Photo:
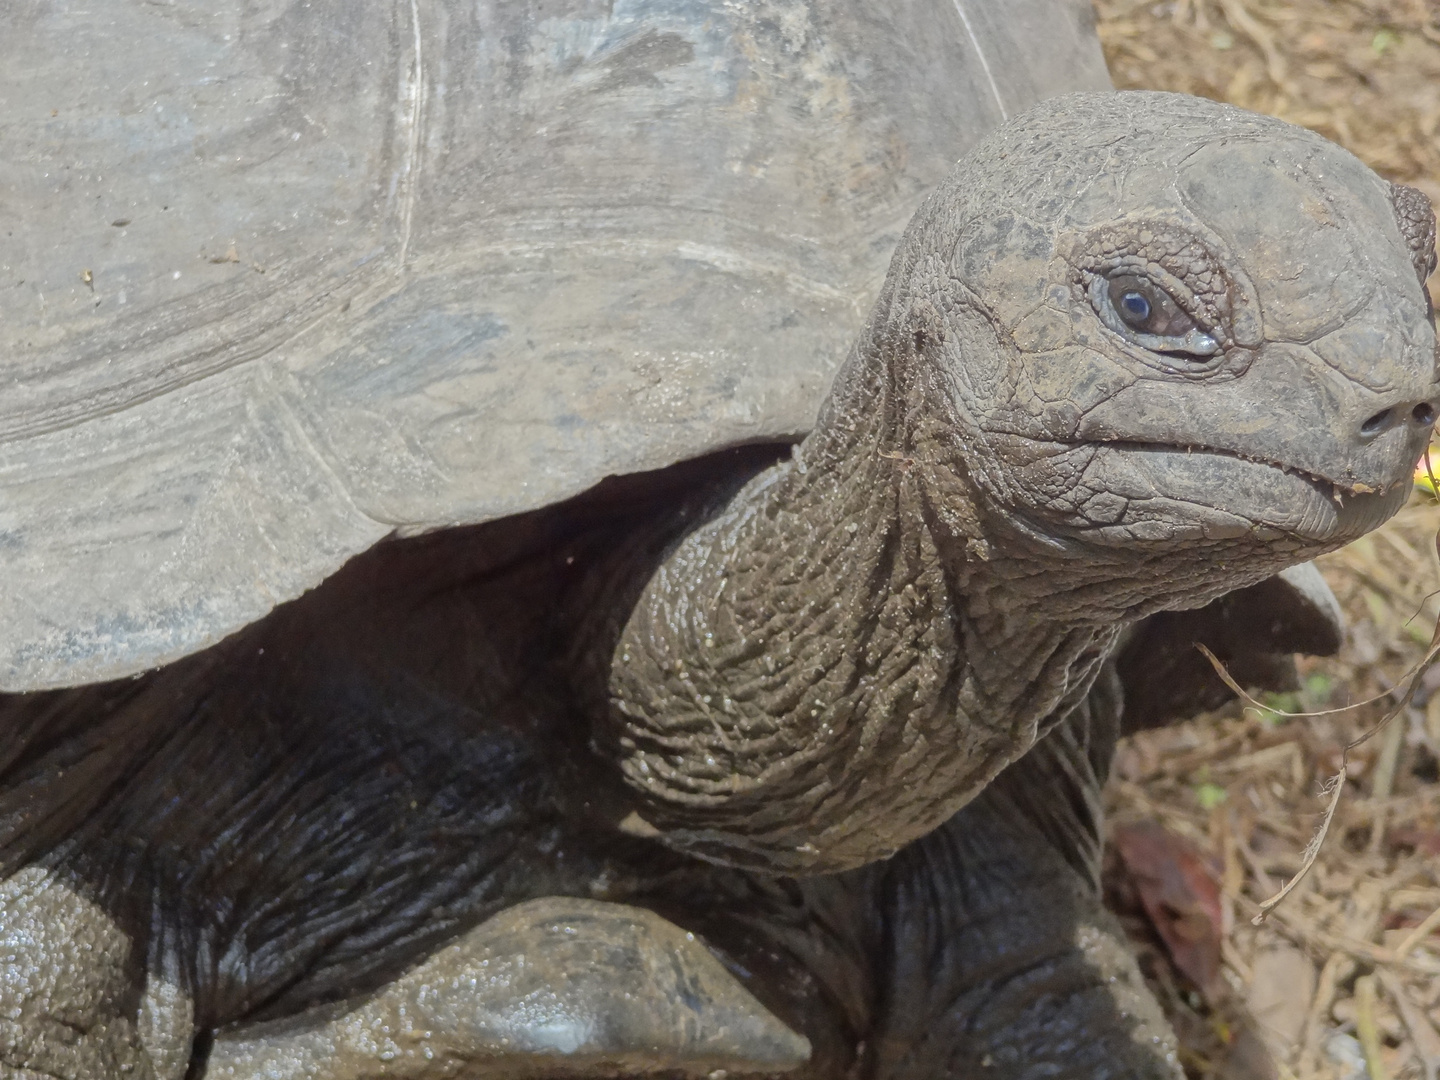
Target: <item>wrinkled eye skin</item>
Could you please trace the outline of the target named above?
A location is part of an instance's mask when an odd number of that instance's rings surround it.
[[[1112,223],[1065,236],[1056,247],[1072,268],[1075,298],[1090,308],[1111,341],[1133,359],[1164,374],[1188,379],[1239,376],[1249,365],[1262,338],[1253,289],[1219,238],[1196,231],[1195,225],[1153,220]]]
[[[1218,336],[1195,319],[1170,292],[1143,275],[1121,271],[1106,277],[1097,275],[1092,278],[1089,290],[1091,302],[1102,322],[1112,330],[1148,351],[1166,356],[1194,367],[1215,367],[1222,350]]]

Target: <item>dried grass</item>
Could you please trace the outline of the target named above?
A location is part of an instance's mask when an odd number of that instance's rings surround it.
[[[1391,524],[1320,563],[1351,624],[1340,657],[1303,662],[1304,691],[1268,704],[1287,711],[1322,709],[1381,695],[1384,700],[1345,713],[1304,719],[1234,706],[1181,725],[1137,735],[1122,745],[1106,798],[1115,826],[1157,820],[1208,854],[1226,906],[1221,954],[1224,989],[1207,999],[1179,975],[1145,919],[1116,901],[1141,950],[1142,964],[1181,1036],[1187,1072],[1193,1077],[1435,1080],[1440,1073],[1440,670],[1429,672],[1395,723],[1350,754],[1345,794],[1312,870],[1262,926],[1250,923],[1261,902],[1297,873],[1325,806],[1319,786],[1340,769],[1344,748],[1397,705],[1391,692],[1425,652],[1440,612],[1433,590],[1440,589],[1440,504],[1420,492]],[[1418,187],[1440,204],[1440,0],[1095,0],[1102,40],[1116,85],[1184,91],[1227,101],[1311,127],[1350,149],[1386,177]],[[1440,274],[1429,287],[1440,302]]]

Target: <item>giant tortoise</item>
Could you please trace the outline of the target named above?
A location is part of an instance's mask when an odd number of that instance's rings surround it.
[[[1440,397],[1425,279],[1435,265],[1429,205],[1314,134],[1208,101],[1110,90],[1082,0],[746,0],[262,0],[249,4],[56,1],[1,11],[0,551],[5,606],[0,645],[0,1077],[150,1077],[1177,1077],[1174,1042],[1097,896],[1098,794],[1118,729],[1185,707],[1183,648],[1199,629],[1262,676],[1286,649],[1333,647],[1333,612],[1304,561],[1372,529],[1402,505]]]

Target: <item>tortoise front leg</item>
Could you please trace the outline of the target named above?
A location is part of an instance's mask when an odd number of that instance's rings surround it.
[[[1120,712],[1120,687],[1108,663],[1085,701],[964,809],[890,860],[841,874],[791,880],[713,868],[670,883],[671,893],[646,900],[679,924],[695,930],[745,972],[749,989],[815,1047],[805,1080],[1015,1080],[1049,1076],[1089,1080],[1180,1080],[1174,1037],[1140,975],[1120,929],[1101,907],[1098,876],[1101,842],[1100,791],[1114,747]]]
[[[134,941],[109,915],[53,871],[31,865],[0,882],[0,1080],[35,1080],[40,1077],[62,1080],[182,1080],[189,1065],[192,1030],[188,996],[172,983],[148,977],[134,953]]]
[[[1120,929],[1101,907],[1098,879],[1100,824],[1098,798],[1118,724],[1118,687],[1111,678],[1102,678],[1086,703],[942,828],[899,854],[877,886],[877,914],[888,938],[881,950],[878,1013],[871,1044],[870,1075],[875,1080],[932,1080],[943,1077],[1009,1078],[1051,1076],[1106,1080],[1176,1080],[1180,1075],[1173,1034],[1144,984]]]

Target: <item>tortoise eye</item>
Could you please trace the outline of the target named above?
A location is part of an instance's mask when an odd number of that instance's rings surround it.
[[[1109,296],[1115,311],[1126,325],[1141,333],[1167,337],[1180,337],[1197,327],[1194,321],[1163,289],[1138,276],[1125,275],[1110,279],[1108,287]]]
[[[1091,300],[1102,320],[1112,329],[1150,351],[1184,359],[1188,362],[1206,362],[1219,351],[1219,344],[1211,332],[1202,329],[1169,293],[1145,277],[1133,274],[1118,274],[1112,277],[1092,279]]]

